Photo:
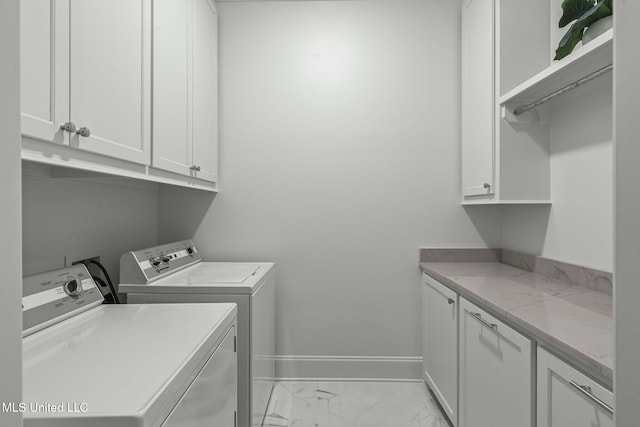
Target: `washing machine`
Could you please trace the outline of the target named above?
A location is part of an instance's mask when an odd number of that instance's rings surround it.
[[[204,262],[191,239],[126,253],[121,257],[119,293],[126,293],[128,303],[181,303],[204,302],[216,303],[227,302],[236,303],[238,308],[238,426],[243,427],[261,427],[266,412],[275,379],[275,267],[273,263],[215,262]]]
[[[27,277],[23,281],[23,402],[13,402],[11,410],[23,412],[24,427],[179,427],[214,426],[234,427],[236,418],[236,305],[230,304],[103,305],[103,297],[84,265],[75,266]]]

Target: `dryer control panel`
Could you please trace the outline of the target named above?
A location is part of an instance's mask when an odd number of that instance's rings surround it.
[[[22,300],[23,336],[29,335],[46,327],[62,321],[103,303],[103,297],[99,289],[84,265],[78,264],[64,269],[51,271],[23,278],[23,296]]]
[[[146,284],[165,276],[197,263],[202,260],[192,241],[190,240],[185,240],[154,247],[125,253],[120,260],[120,282],[127,284]]]

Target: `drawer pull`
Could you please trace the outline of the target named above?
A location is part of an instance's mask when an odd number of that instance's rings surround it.
[[[570,385],[593,401],[612,415],[614,412],[613,408],[592,393],[591,387],[581,385],[572,380],[571,379]]]
[[[455,303],[455,300],[451,298],[448,298],[447,301],[449,305],[451,305]]]
[[[493,323],[490,323],[481,317],[481,313],[473,313],[472,311],[471,315],[484,325],[489,328],[495,330],[497,330],[497,324]]]

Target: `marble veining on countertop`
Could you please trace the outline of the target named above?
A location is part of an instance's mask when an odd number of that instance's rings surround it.
[[[613,302],[610,294],[497,262],[423,262],[419,264],[423,271],[451,288],[467,299],[498,316],[548,349],[562,356],[608,386],[612,386],[613,368]]]

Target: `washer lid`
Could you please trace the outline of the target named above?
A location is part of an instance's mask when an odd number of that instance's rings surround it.
[[[159,425],[168,415],[235,318],[236,308],[234,304],[155,304],[151,305],[103,305],[36,333],[23,340],[23,399],[28,408],[24,414],[26,427],[29,419],[51,419],[46,426],[67,426],[71,420],[82,420],[78,425],[95,426],[93,418],[113,418],[109,426],[131,425],[140,426]],[[63,403],[64,412],[30,411],[29,404],[48,404],[57,405]],[[68,404],[85,405],[87,412],[69,413]]]
[[[138,285],[120,283],[119,290],[126,293],[202,293],[225,294],[254,294],[263,283],[263,279],[273,267],[273,263],[216,262],[215,262],[201,262],[151,283]]]

